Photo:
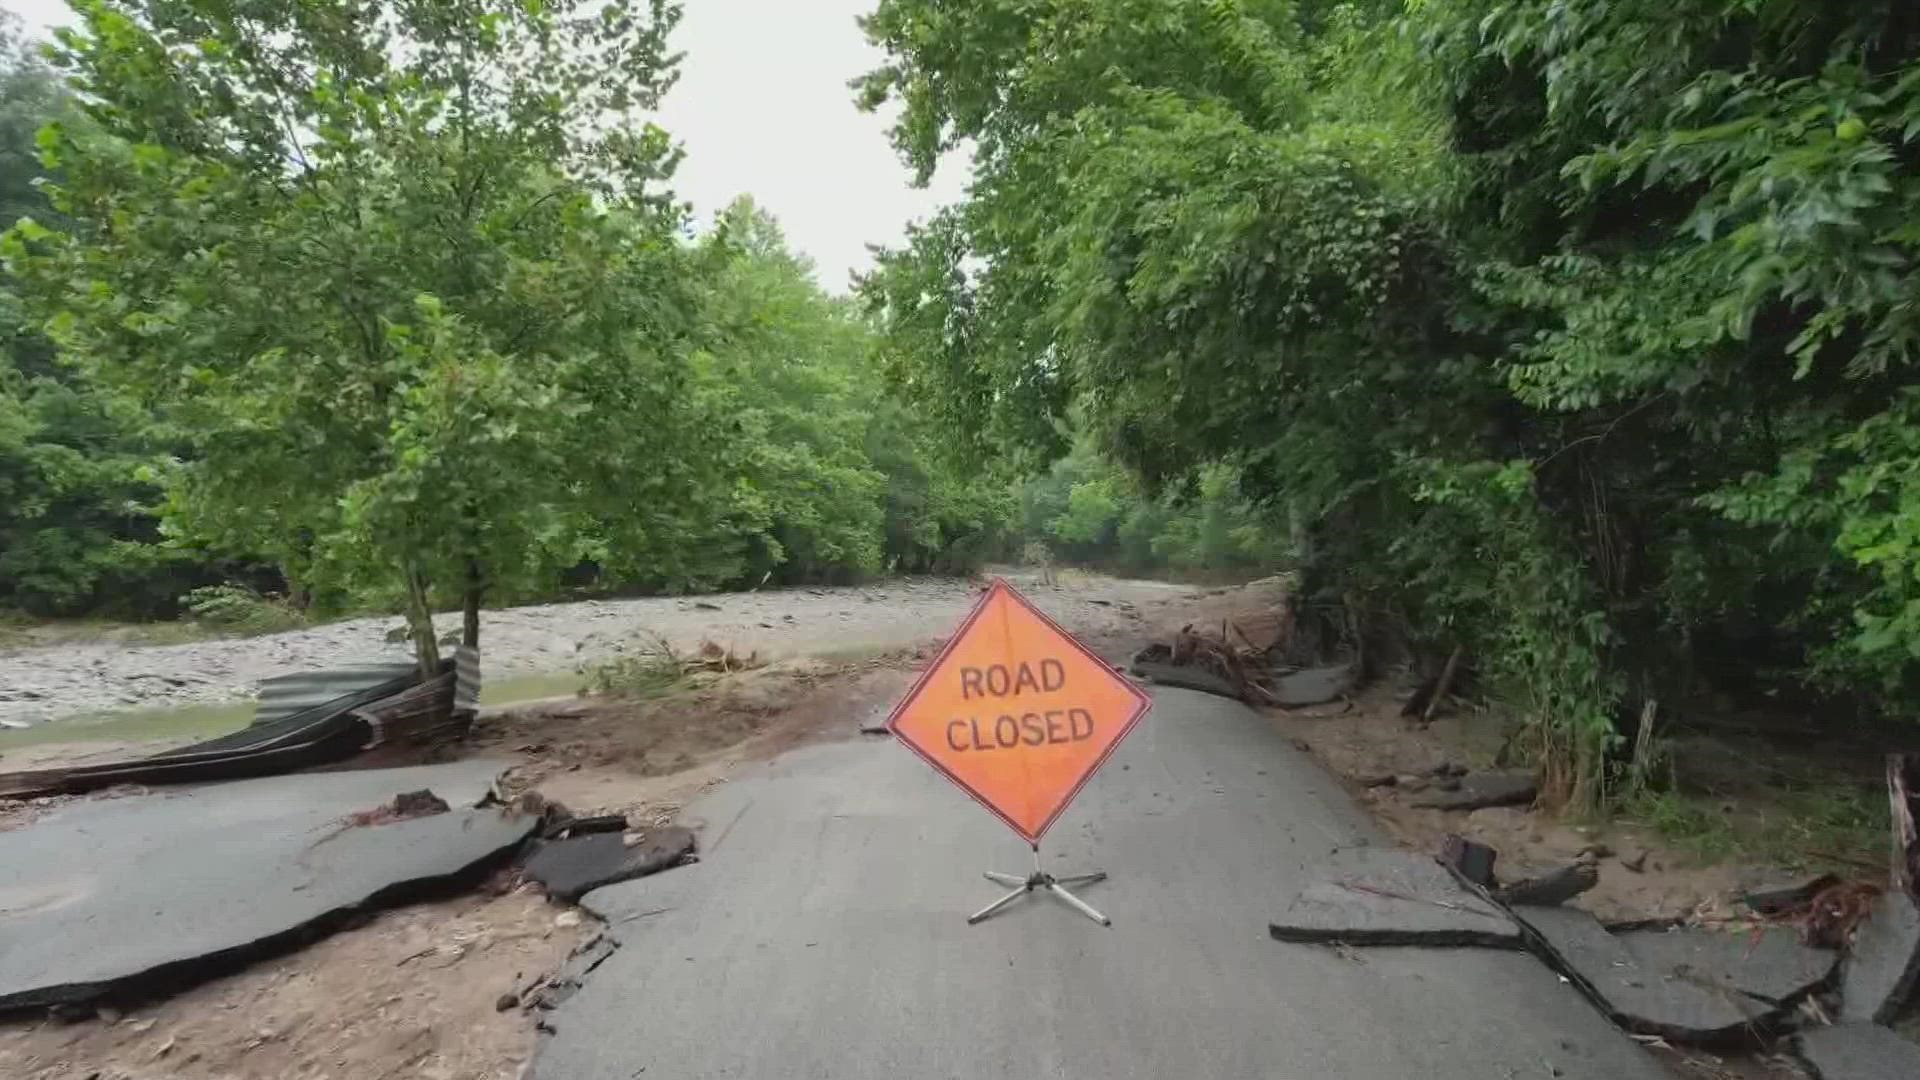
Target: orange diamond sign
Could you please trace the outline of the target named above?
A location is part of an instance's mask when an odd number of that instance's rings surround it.
[[[1002,819],[1034,845],[1151,706],[1146,695],[1051,620],[1003,580],[996,580],[889,718],[888,727],[906,745]]]

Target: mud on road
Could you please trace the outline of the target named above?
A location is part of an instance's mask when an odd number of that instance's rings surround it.
[[[901,578],[857,586],[558,603],[490,611],[483,620],[483,665],[486,681],[569,673],[637,642],[644,635],[658,635],[678,650],[692,650],[704,639],[773,657],[897,648],[945,634],[976,598],[977,582],[956,578]],[[249,698],[257,681],[280,673],[407,658],[408,646],[387,640],[400,621],[394,616],[356,618],[274,635],[144,647],[111,642],[56,645],[0,653],[0,719],[32,723],[118,711],[230,702]],[[1119,632],[1205,590],[1156,582],[1132,581],[1065,572],[1056,588],[1014,575],[1056,621],[1090,637]],[[435,628],[444,634],[458,629],[459,615],[440,615]]]

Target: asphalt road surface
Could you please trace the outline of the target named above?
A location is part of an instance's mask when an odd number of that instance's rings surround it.
[[[1081,894],[1113,920],[1106,929],[1047,897],[1034,897],[975,927],[964,919],[1005,890],[980,878],[983,869],[1025,873],[1032,857],[1018,837],[902,747],[884,739],[810,746],[743,774],[688,810],[704,847],[701,864],[588,895],[623,946],[586,978],[584,988],[554,1012],[533,1066],[543,1080],[667,1078],[992,1078],[1378,1080],[1657,1080],[1666,1072],[1529,954],[1492,950],[1338,949],[1273,942],[1266,927],[1308,868],[1338,849],[1386,842],[1335,782],[1244,707],[1188,691],[1160,690],[1156,706],[1048,835],[1042,853],[1056,874],[1097,867],[1112,875]]]

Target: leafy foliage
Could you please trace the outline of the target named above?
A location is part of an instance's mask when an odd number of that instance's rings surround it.
[[[204,624],[240,634],[266,634],[293,629],[305,624],[304,614],[285,599],[267,597],[250,588],[234,585],[216,585],[194,589],[182,599],[194,619]]]
[[[898,382],[938,419],[993,413],[988,430],[1044,461],[1061,453],[1070,415],[1151,491],[1182,482],[1200,462],[1233,468],[1272,532],[1294,535],[1310,589],[1383,613],[1439,647],[1465,643],[1519,707],[1561,793],[1581,802],[1602,798],[1617,715],[1648,695],[1682,699],[1741,659],[1770,678],[1823,687],[1873,709],[1908,711],[1920,677],[1920,580],[1913,573],[1915,209],[1920,196],[1920,21],[1900,3],[1427,0],[1406,4],[992,0],[961,21],[930,0],[882,0],[864,26],[889,59],[856,86],[862,102],[902,104],[895,144],[923,177],[963,143],[975,148],[970,196],[883,259],[865,294],[887,321]],[[1060,517],[1071,537],[1089,537],[1111,491],[1091,488]]]
[[[701,447],[712,427],[680,406],[688,311],[678,211],[660,187],[676,156],[663,133],[637,119],[672,79],[667,5],[498,2],[389,5],[339,0],[304,5],[92,2],[54,50],[85,99],[90,125],[49,125],[40,135],[43,162],[63,172],[52,202],[67,224],[21,221],[6,248],[67,355],[101,383],[134,396],[191,441],[170,491],[169,520],[185,533],[229,551],[269,556],[297,578],[404,595],[423,665],[436,659],[428,612],[435,586],[464,597],[472,640],[484,590],[548,575],[590,554],[671,574],[683,521],[705,514]]]
[[[164,442],[138,408],[77,378],[54,362],[52,345],[35,331],[10,278],[0,274],[0,604],[45,616],[105,612],[134,616],[170,613],[175,596],[205,573],[184,553],[161,544],[153,509],[161,494],[149,477],[165,467]],[[49,208],[39,189],[45,175],[33,153],[34,132],[48,121],[80,122],[57,76],[20,41],[9,17],[0,20],[0,226],[24,216],[48,217]]]

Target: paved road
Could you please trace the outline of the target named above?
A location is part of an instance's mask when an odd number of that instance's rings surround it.
[[[810,746],[742,776],[690,809],[705,851],[702,864],[589,895],[624,944],[551,1019],[558,1032],[541,1044],[533,1073],[545,1080],[665,1078],[995,1078],[1381,1080],[1655,1080],[1665,1071],[1529,955],[1501,951],[1376,949],[1353,954],[1271,941],[1266,926],[1306,868],[1338,848],[1385,842],[1334,782],[1248,710],[1214,697],[1170,690],[1046,839],[1046,862],[1058,872],[1098,865],[1113,875],[1083,894],[1114,920],[1107,930],[1052,901],[1031,900],[977,927],[963,918],[998,894],[980,870],[1020,871],[1030,858],[1020,840],[903,748],[881,739]]]

